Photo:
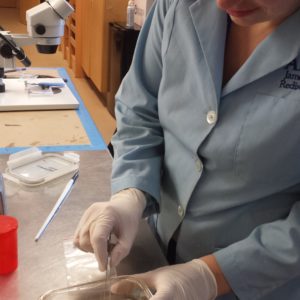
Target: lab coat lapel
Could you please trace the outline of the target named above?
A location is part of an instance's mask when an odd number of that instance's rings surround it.
[[[209,72],[207,75],[211,78],[216,100],[218,102],[220,97],[222,86],[222,76],[224,53],[224,48],[226,36],[227,24],[227,15],[217,8],[214,0],[196,0],[189,8],[193,23],[199,39]]]
[[[283,23],[268,37],[260,44],[244,64],[228,82],[224,87],[222,93],[222,97],[272,72],[273,71],[286,65],[296,58],[300,52],[300,38],[299,34],[300,18],[300,10]]]

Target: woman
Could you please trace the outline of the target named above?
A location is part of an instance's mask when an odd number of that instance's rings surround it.
[[[132,65],[116,96],[116,116],[119,129],[113,140],[115,154],[112,178],[112,189],[114,194],[109,202],[93,204],[84,215],[75,233],[75,244],[83,250],[95,252],[101,269],[105,269],[107,236],[113,231],[119,240],[112,253],[112,265],[117,265],[129,252],[137,231],[139,219],[154,212],[151,207],[159,206],[156,223],[157,236],[170,262],[175,264],[140,275],[156,292],[154,300],[185,299],[232,299],[295,300],[300,298],[300,204],[299,200],[300,182],[300,35],[300,0],[157,0],[141,32]]]

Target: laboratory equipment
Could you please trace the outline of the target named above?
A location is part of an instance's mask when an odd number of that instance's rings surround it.
[[[155,0],[135,0],[135,6],[134,23],[137,25],[142,27],[151,8]]]
[[[0,174],[0,215],[4,215],[6,212],[6,199],[4,183],[3,177],[1,173]]]
[[[128,1],[127,12],[127,22],[126,24],[127,28],[133,28],[134,26],[134,19],[135,9],[135,5],[134,0],[130,0]]]
[[[68,84],[66,84],[62,78],[28,78],[7,78],[3,79],[3,83],[5,83],[6,88],[6,92],[0,94],[0,111],[9,111],[42,110],[65,109],[77,109],[79,106],[79,101],[74,94]]]
[[[72,286],[60,289],[50,291],[41,296],[39,300],[83,300],[87,299],[92,300],[109,300],[107,299],[116,300],[146,300],[151,298],[152,294],[148,287],[142,282],[138,280],[131,276],[119,276],[111,278],[112,285],[122,282],[122,284],[126,284],[126,288],[122,289],[125,290],[117,295],[112,293],[112,294],[108,296],[107,285],[104,279],[103,280],[87,283]]]
[[[23,186],[37,186],[71,173],[76,173],[79,169],[80,156],[76,153],[70,152],[66,152],[62,154],[58,153],[43,153],[39,148],[33,147],[11,154],[7,162],[7,167],[3,176],[5,178]]]
[[[38,87],[42,89],[43,90],[54,88],[61,88],[65,87],[65,83],[63,82],[49,82],[44,81],[40,82],[29,82],[26,80],[25,79],[24,83],[27,88],[31,86]]]
[[[15,271],[18,265],[18,253],[17,240],[17,236],[18,220],[13,217],[5,215],[0,215],[0,275],[5,275]]]
[[[72,6],[65,0],[48,0],[26,11],[27,30],[28,34],[14,34],[8,31],[0,30],[0,92],[5,92],[5,85],[2,79],[4,76],[5,68],[15,68],[14,59],[15,58],[19,59],[26,68],[32,64],[21,47],[22,46],[35,44],[40,53],[48,54],[55,53],[57,48],[60,43],[60,39],[64,34],[64,21],[74,10]]]

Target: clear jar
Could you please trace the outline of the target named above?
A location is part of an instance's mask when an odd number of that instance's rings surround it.
[[[118,294],[109,293],[109,284],[104,280],[81,284],[72,286],[65,288],[50,291],[41,296],[39,300],[104,300],[146,300],[151,298],[152,294],[148,287],[143,283],[137,280],[131,276],[118,276],[110,279],[110,284],[113,285],[117,283],[122,283],[122,290],[120,289],[118,290]]]

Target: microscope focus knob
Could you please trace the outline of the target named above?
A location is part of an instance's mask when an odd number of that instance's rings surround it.
[[[35,27],[35,32],[40,35],[46,34],[45,33],[46,31],[46,27],[42,24],[37,24]]]
[[[12,50],[10,46],[8,44],[4,43],[0,43],[0,54],[3,58],[7,59],[11,59],[13,56]]]

